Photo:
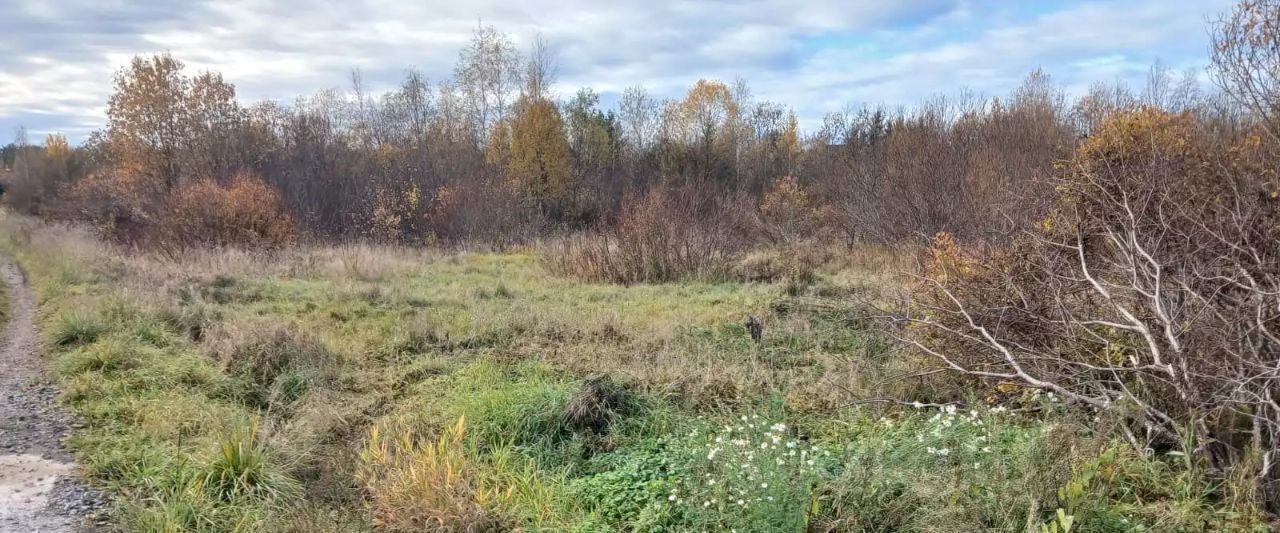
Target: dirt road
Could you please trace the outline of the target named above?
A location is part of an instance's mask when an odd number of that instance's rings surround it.
[[[47,533],[105,531],[97,522],[102,503],[101,495],[84,486],[77,476],[72,456],[63,448],[62,441],[70,430],[74,420],[56,403],[57,389],[50,384],[44,372],[44,364],[39,355],[40,345],[34,325],[36,302],[22,272],[8,258],[0,257],[0,281],[9,286],[11,315],[0,339],[0,533]]]

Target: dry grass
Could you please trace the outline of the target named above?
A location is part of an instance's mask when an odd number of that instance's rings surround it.
[[[379,281],[407,274],[416,270],[425,262],[433,258],[436,254],[418,249],[362,243],[352,243],[344,245],[324,248],[313,256],[319,265],[320,271],[328,275],[338,277],[347,277],[367,281]]]
[[[510,526],[486,508],[502,497],[501,492],[482,487],[481,473],[465,449],[466,424],[463,418],[433,439],[415,435],[411,428],[391,424],[385,427],[376,426],[370,430],[367,443],[361,452],[358,476],[369,492],[375,525],[388,532],[472,532],[509,530]]]
[[[548,256],[556,270],[583,279],[627,284],[666,282],[681,280],[722,280],[728,277],[733,264],[750,243],[749,235],[738,222],[723,212],[727,207],[688,190],[655,190],[635,200],[622,212],[617,223],[606,231],[578,235],[561,241]]]

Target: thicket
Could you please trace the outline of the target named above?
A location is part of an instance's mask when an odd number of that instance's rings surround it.
[[[1280,476],[1275,467],[1280,441],[1277,364],[1280,359],[1280,250],[1280,176],[1277,172],[1277,124],[1267,107],[1280,101],[1270,66],[1280,54],[1280,2],[1243,2],[1216,28],[1215,66],[1227,93],[1256,109],[1257,122],[1224,124],[1194,112],[1173,113],[1150,107],[1106,115],[1069,159],[1056,164],[1054,207],[1004,247],[963,247],[947,233],[936,237],[931,269],[917,292],[916,307],[906,319],[916,327],[905,339],[949,369],[982,379],[1050,391],[1099,416],[1117,420],[1117,430],[1138,450],[1174,450],[1224,482],[1223,497],[1280,510]]]

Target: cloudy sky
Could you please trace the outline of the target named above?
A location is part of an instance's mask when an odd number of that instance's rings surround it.
[[[376,89],[394,84],[407,67],[416,67],[434,79],[448,76],[462,46],[480,20],[510,34],[523,48],[540,31],[560,57],[558,92],[565,96],[580,86],[591,86],[610,103],[624,87],[638,83],[660,96],[677,96],[698,78],[747,79],[756,96],[792,105],[806,125],[815,123],[824,112],[862,103],[908,105],[930,95],[966,88],[984,94],[1004,94],[1033,69],[1041,66],[1070,93],[1079,93],[1094,81],[1122,81],[1140,86],[1153,60],[1175,69],[1204,69],[1208,36],[1206,23],[1230,6],[1231,0],[1108,0],[1080,1],[926,0],[613,0],[446,1],[442,0],[0,0],[0,145],[22,124],[36,136],[58,130],[77,140],[102,125],[112,73],[135,55],[169,51],[193,69],[217,69],[237,85],[241,100],[289,100],[321,88],[345,85],[352,68],[360,68],[368,85]]]

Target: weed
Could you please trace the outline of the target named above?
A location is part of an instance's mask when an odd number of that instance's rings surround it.
[[[286,401],[293,397],[288,392],[298,392],[305,388],[308,379],[321,379],[327,377],[338,360],[337,356],[315,337],[300,332],[293,328],[277,326],[263,330],[253,330],[233,340],[223,357],[229,372],[238,377],[241,384],[243,399],[252,405],[263,407],[270,406],[273,392],[287,392],[284,396],[275,396]],[[277,384],[283,375],[289,383]]]

